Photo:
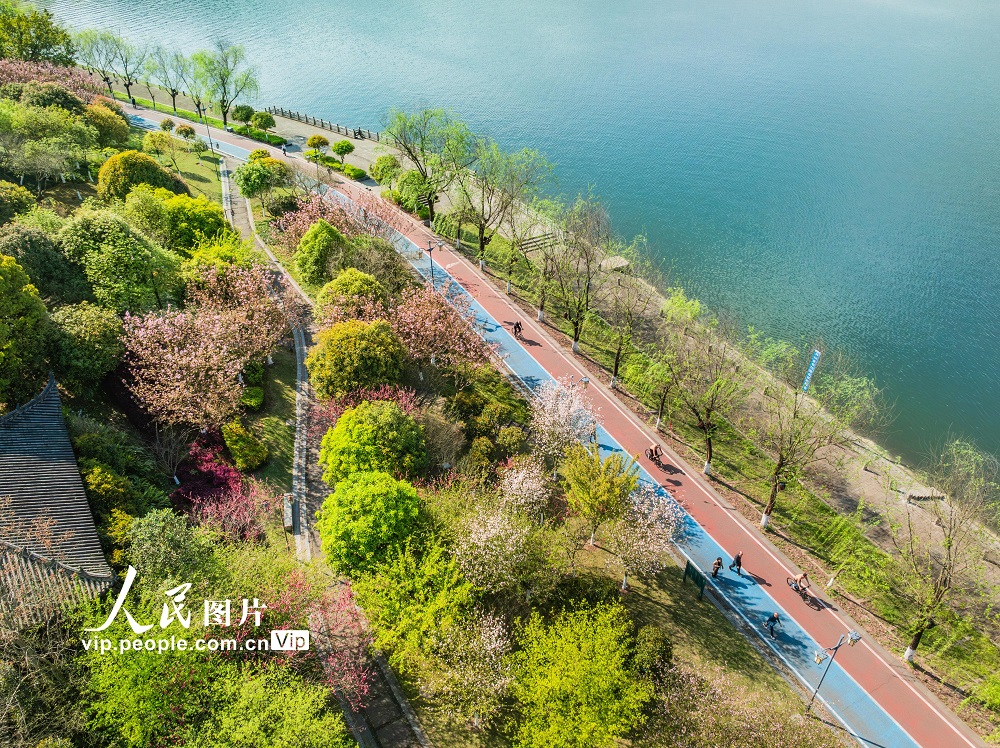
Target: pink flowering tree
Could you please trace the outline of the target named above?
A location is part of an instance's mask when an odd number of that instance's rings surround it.
[[[522,456],[510,462],[500,475],[499,486],[501,506],[510,513],[519,513],[531,517],[543,518],[551,496],[553,484],[543,464],[533,456]]]
[[[623,571],[622,591],[628,591],[628,576],[650,577],[666,566],[666,557],[683,523],[683,515],[678,505],[662,490],[643,483],[631,496],[631,502],[622,517],[610,523],[606,531],[608,538],[608,548]]]
[[[536,397],[531,401],[533,439],[538,453],[551,464],[559,459],[567,447],[576,442],[589,440],[600,422],[599,417],[582,385],[564,378],[554,381],[545,382],[535,390]]]
[[[247,479],[214,495],[197,495],[192,498],[192,510],[190,515],[197,524],[210,528],[218,532],[229,542],[260,542],[266,537],[264,526],[267,519],[280,506],[282,499],[268,484],[251,479]]]
[[[277,231],[280,242],[290,252],[294,252],[305,233],[321,218],[349,238],[359,233],[356,223],[340,204],[317,193],[311,192],[299,198],[298,208],[283,215],[272,223]]]
[[[379,386],[363,388],[346,394],[342,397],[334,398],[324,402],[312,402],[309,420],[310,438],[318,440],[322,438],[330,428],[336,425],[337,420],[344,411],[357,406],[363,402],[389,401],[396,403],[405,414],[411,416],[417,411],[418,405],[415,391],[411,388],[385,384]]]
[[[346,208],[346,212],[355,225],[358,232],[375,236],[392,241],[396,232],[403,233],[408,227],[403,216],[403,212],[394,204],[371,192],[365,190],[354,196]]]
[[[469,301],[464,295],[449,302],[429,285],[405,291],[390,314],[390,324],[412,358],[422,367],[443,367],[448,369],[460,390],[470,371],[488,362],[492,351],[477,331],[477,324],[471,311]]]
[[[0,59],[0,85],[11,83],[56,83],[63,86],[87,102],[101,93],[101,87],[92,77],[79,68],[63,66],[48,62],[32,62],[9,59]]]

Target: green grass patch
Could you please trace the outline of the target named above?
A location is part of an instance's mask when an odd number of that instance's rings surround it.
[[[254,472],[254,476],[289,491],[292,487],[292,470],[294,451],[296,362],[294,353],[280,347],[272,356],[274,364],[265,368],[264,388],[265,392],[264,407],[260,412],[247,414],[244,419],[249,429],[266,444],[269,452],[269,459],[261,468]]]

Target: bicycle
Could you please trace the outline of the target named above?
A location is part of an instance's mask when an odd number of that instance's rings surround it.
[[[786,579],[786,584],[794,591],[799,594],[802,600],[813,607],[813,597],[809,592],[807,587],[800,586],[794,578],[788,577]]]
[[[662,467],[662,455],[658,454],[651,448],[647,448],[645,451],[645,455],[647,459],[651,460],[657,467]]]

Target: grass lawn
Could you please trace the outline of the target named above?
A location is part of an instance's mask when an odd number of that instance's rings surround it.
[[[292,469],[294,449],[294,438],[296,362],[294,353],[280,347],[273,355],[274,365],[265,368],[265,399],[263,409],[258,413],[250,414],[246,419],[249,428],[267,444],[270,459],[260,468],[253,475],[287,491],[292,490]]]
[[[193,196],[202,195],[218,204],[222,204],[222,189],[219,174],[219,157],[211,154],[203,154],[200,159],[194,153],[179,149],[177,156],[177,163],[181,176],[189,187]]]

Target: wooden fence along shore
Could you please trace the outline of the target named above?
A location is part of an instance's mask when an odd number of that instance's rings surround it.
[[[265,110],[274,115],[291,119],[358,139],[373,139],[380,143],[380,133],[361,128],[350,128],[305,114],[279,107],[269,107]]]

